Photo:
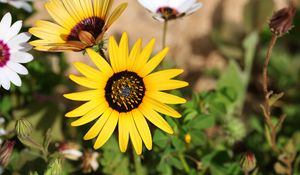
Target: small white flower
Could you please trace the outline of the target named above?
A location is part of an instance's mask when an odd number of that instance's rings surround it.
[[[19,9],[21,8],[28,12],[32,12],[32,8],[30,4],[29,5],[28,1],[33,1],[31,0],[0,0],[1,3],[7,3],[12,6],[14,6],[14,7]]]
[[[189,15],[193,13],[202,7],[202,3],[201,3],[196,0],[138,0],[138,2],[152,13],[153,13],[155,19],[159,20],[160,21],[170,20],[178,18]]]
[[[28,75],[28,70],[22,65],[19,63],[27,63],[33,60],[33,56],[26,52],[33,48],[26,42],[30,39],[31,35],[26,32],[18,34],[22,27],[22,21],[18,21],[11,25],[12,21],[12,17],[10,13],[6,13],[2,19],[0,23],[0,88],[1,86],[8,91],[10,87],[10,82],[17,86],[21,86],[21,80],[18,74],[23,75]]]
[[[81,151],[74,149],[67,149],[60,152],[63,154],[66,159],[72,160],[76,161],[83,156],[83,153]]]

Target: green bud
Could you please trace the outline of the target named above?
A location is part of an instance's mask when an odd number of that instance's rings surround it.
[[[30,136],[32,132],[33,128],[32,124],[27,120],[25,119],[19,119],[21,120],[17,120],[15,128],[18,136],[19,137],[24,139],[25,138],[31,137]]]
[[[246,152],[242,157],[240,163],[240,165],[243,171],[245,172],[249,172],[253,170],[256,166],[256,159],[254,154],[250,152]]]
[[[58,158],[56,159],[51,162],[50,163],[49,167],[46,172],[45,175],[61,175],[62,171],[62,163],[60,159]]]

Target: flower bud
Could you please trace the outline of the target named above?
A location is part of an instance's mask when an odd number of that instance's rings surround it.
[[[256,166],[256,159],[254,154],[250,152],[246,152],[242,157],[241,162],[240,160],[240,165],[241,167],[244,172],[249,172],[253,170]]]
[[[296,11],[295,5],[293,3],[291,1],[289,6],[278,11],[274,13],[270,21],[269,25],[270,29],[274,35],[281,36],[289,32],[289,30],[291,30],[293,26],[293,21]]]
[[[10,160],[11,155],[14,147],[15,143],[14,141],[6,141],[2,146],[1,144],[0,151],[0,166],[2,167],[6,167],[8,164]]]
[[[18,137],[23,138],[28,138],[31,134],[33,129],[32,125],[28,120],[24,119],[19,119],[21,120],[17,120],[15,128],[17,133]]]
[[[185,138],[184,138],[186,143],[189,144],[191,143],[192,138],[190,134],[188,132],[185,136]]]

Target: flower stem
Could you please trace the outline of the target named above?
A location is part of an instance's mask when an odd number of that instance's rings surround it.
[[[188,174],[190,171],[190,169],[184,157],[184,155],[185,154],[181,153],[178,155],[181,162],[183,166],[186,173]]]
[[[276,128],[273,124],[271,118],[271,110],[269,102],[269,99],[271,94],[268,89],[268,67],[274,46],[275,45],[277,40],[277,36],[275,35],[273,35],[269,45],[263,68],[263,82],[262,82],[264,97],[264,115],[266,123],[269,128],[271,132],[271,142],[272,150],[276,152],[277,148],[276,147]]]
[[[164,20],[163,31],[162,44],[162,48],[163,50],[166,46],[167,31],[168,29],[168,20]]]
[[[136,156],[136,153],[133,151],[132,150],[134,160],[134,164],[136,173],[136,175],[143,175],[144,174],[143,171],[140,158],[137,154]]]

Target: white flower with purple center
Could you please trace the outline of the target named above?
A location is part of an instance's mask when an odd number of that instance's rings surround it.
[[[152,13],[153,13],[155,19],[162,21],[175,19],[192,14],[193,13],[202,7],[202,3],[201,3],[196,0],[138,0],[138,2]]]
[[[0,3],[6,3],[10,5],[15,7],[16,8],[20,9],[21,8],[28,12],[32,12],[32,8],[30,4],[28,2],[33,0],[0,0]]]
[[[31,35],[26,32],[18,34],[22,27],[22,21],[18,21],[11,25],[12,21],[12,17],[10,13],[6,13],[2,19],[0,23],[0,88],[1,86],[8,91],[10,88],[10,83],[11,83],[17,86],[21,86],[21,80],[18,74],[23,75],[28,75],[28,70],[22,65],[19,63],[27,63],[33,60],[33,56],[26,52],[33,48],[26,42],[30,39]]]

